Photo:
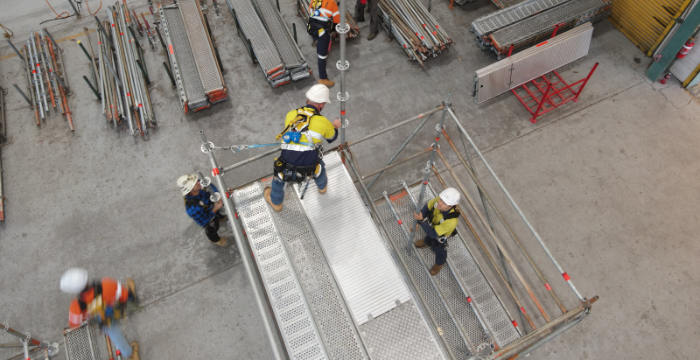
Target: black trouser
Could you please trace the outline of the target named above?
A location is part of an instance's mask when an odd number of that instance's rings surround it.
[[[220,219],[225,217],[217,212],[210,222],[204,227],[205,232],[207,236],[211,242],[216,243],[220,240],[220,235],[219,237],[218,232],[220,225]]]

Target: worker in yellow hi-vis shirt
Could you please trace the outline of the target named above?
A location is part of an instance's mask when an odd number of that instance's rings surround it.
[[[432,199],[422,208],[420,213],[415,213],[414,217],[422,227],[426,234],[425,239],[419,240],[414,243],[417,248],[431,247],[435,254],[435,263],[430,271],[431,275],[437,275],[446,262],[447,256],[447,240],[455,234],[458,222],[459,212],[456,208],[460,200],[460,192],[453,188],[447,188],[436,197]]]
[[[281,147],[282,151],[279,157],[275,159],[274,168],[274,174],[271,186],[264,190],[264,197],[273,209],[279,213],[282,209],[282,203],[284,199],[284,190],[287,182],[294,182],[299,183],[312,177],[321,195],[327,191],[327,179],[322,156],[321,144],[324,139],[330,143],[337,138],[341,123],[338,118],[331,122],[320,114],[326,103],[330,103],[329,96],[329,90],[325,85],[315,84],[306,92],[307,104],[300,108],[288,112],[285,121],[285,128],[275,139],[282,139]]]

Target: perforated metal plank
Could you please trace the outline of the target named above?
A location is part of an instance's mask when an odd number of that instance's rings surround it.
[[[287,68],[300,67],[303,63],[303,59],[296,45],[293,41],[286,26],[282,20],[279,13],[270,0],[254,0],[254,3],[260,11],[261,17],[284,63]]]
[[[227,0],[228,4],[235,12],[243,33],[246,38],[250,40],[254,53],[261,67],[268,78],[274,72],[273,69],[284,66],[275,46],[257,14],[252,4],[249,0]]]
[[[486,36],[500,29],[539,13],[571,0],[528,0],[505,8],[490,14],[478,18],[472,22],[472,28],[477,36]]]
[[[396,307],[397,303],[404,303],[412,298],[389,253],[381,244],[381,236],[366,209],[353,183],[338,154],[334,152],[324,157],[328,179],[328,185],[326,194],[320,194],[312,180],[302,202],[304,209],[317,236],[350,310],[356,323],[360,325]]]
[[[163,12],[165,16],[173,47],[180,73],[181,73],[188,102],[188,104],[196,104],[209,101],[203,88],[199,73],[186,32],[182,17],[178,8],[172,7],[163,7]]]
[[[439,340],[433,338],[430,333],[425,322],[415,304],[413,299],[380,316],[366,323],[360,327],[361,335],[373,360],[400,360],[432,360],[445,359],[435,342]]]
[[[520,337],[510,320],[502,304],[493,291],[459,234],[449,241],[448,256],[448,262],[445,266],[450,266],[459,281],[469,291],[478,310],[481,314],[487,328],[499,347],[503,347]],[[413,203],[407,195],[393,202],[398,213],[404,217],[410,216],[414,210]],[[469,313],[475,318],[469,318],[470,324],[468,328],[469,336],[478,339],[483,331],[473,313]],[[414,199],[418,199],[420,194],[420,185],[411,187],[411,192]],[[437,195],[429,185],[426,189],[425,199],[431,199]],[[434,256],[430,249],[423,249],[422,254],[427,257]],[[415,237],[425,236],[421,228]],[[442,274],[447,269],[443,269],[438,276]]]
[[[178,3],[180,11],[189,41],[199,73],[203,88],[206,93],[223,90],[224,86],[220,70],[217,64],[209,36],[206,30],[200,9],[195,0],[179,0]]]
[[[63,335],[64,337],[64,343],[66,350],[66,356],[68,360],[96,360],[100,358],[97,350],[93,327],[85,323],[78,328],[65,330]]]
[[[309,306],[312,311],[325,346],[329,359],[340,360],[350,360],[365,359],[361,347],[361,341],[353,330],[354,324],[350,313],[346,310],[342,296],[334,285],[334,280],[313,232],[309,225],[300,202],[295,192],[287,190],[285,195],[283,212],[272,212],[273,216],[278,226],[288,253],[296,271]]]
[[[165,39],[168,45],[168,49],[164,49],[169,59],[174,78],[175,78],[180,99],[181,105],[184,109],[188,100],[186,94],[182,77],[177,58],[174,53],[173,44],[170,34],[166,17],[164,13],[164,9],[160,5],[159,12],[162,26],[164,31]]]
[[[610,5],[609,1],[605,0],[571,0],[561,5],[499,30],[490,35],[495,45],[501,48],[507,47],[513,44],[517,45],[542,33],[551,32],[556,25],[562,23],[567,24],[580,17],[590,17],[593,13]]]
[[[450,268],[449,261],[438,274],[432,277],[456,319],[452,319],[462,325],[460,327],[464,330],[472,349],[478,349],[490,345],[488,334],[485,334],[475,314],[466,300],[467,295],[462,291],[459,284],[453,275]],[[402,221],[404,225],[408,230],[414,221],[407,219],[412,219],[413,208],[411,200],[408,196],[404,196],[393,201],[394,207]],[[428,248],[414,249],[422,258],[424,263],[429,269],[435,262],[435,254]],[[420,228],[416,234],[415,239],[420,239],[425,237],[424,231]],[[404,235],[403,239],[395,239],[400,241],[403,246],[406,246],[407,240]],[[422,270],[427,271],[427,267]]]
[[[284,245],[277,225],[272,215],[271,210],[263,197],[263,185],[257,182],[247,187],[233,192],[233,196],[238,212],[239,218],[245,230],[257,264],[286,348],[288,353],[292,359],[306,360],[327,358],[326,352],[317,329],[300,284]]]

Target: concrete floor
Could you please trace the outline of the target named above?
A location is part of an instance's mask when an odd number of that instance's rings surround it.
[[[470,92],[474,71],[496,61],[492,54],[479,50],[468,31],[471,20],[496,9],[489,1],[480,0],[449,12],[446,2],[433,2],[433,14],[456,42],[449,52],[427,61],[424,69],[409,60],[383,32],[373,42],[367,42],[368,23],[361,24],[363,38],[348,41],[349,141],[435,107],[451,90],[454,109],[507,187],[585,296],[601,295],[589,319],[531,355],[539,359],[691,359],[692,346],[700,337],[694,305],[700,295],[698,230],[698,154],[700,104],[674,82],[663,85],[646,80],[643,74],[649,60],[608,22],[597,23],[590,55],[560,70],[566,80],[579,80],[597,61],[601,64],[578,103],[571,103],[530,124],[525,108],[509,93],[482,105],[474,105]],[[38,128],[33,113],[13,89],[6,97],[9,144],[3,147],[3,177],[7,218],[0,228],[0,319],[41,339],[60,341],[71,297],[58,291],[59,275],[70,266],[86,267],[94,277],[135,278],[144,307],[123,324],[127,338],[140,341],[142,359],[267,359],[272,358],[236,247],[222,249],[209,244],[200,228],[187,218],[174,180],[183,173],[210,169],[206,157],[199,150],[198,129],[203,129],[215,145],[268,142],[277,133],[285,112],[303,103],[305,90],[315,81],[310,79],[273,90],[247,56],[229,12],[219,19],[209,16],[225,70],[230,100],[199,113],[185,116],[160,64],[165,60],[162,49],[146,53],[146,62],[154,82],[151,92],[159,128],[147,138],[134,138],[105,124],[97,102],[80,78],[90,73],[86,59],[73,40],[61,42],[67,60],[75,131],[71,133],[61,116],[54,113]],[[1,23],[15,31],[14,43],[22,43],[41,20],[55,17],[42,0],[2,1]],[[365,173],[381,167],[413,128],[407,127],[388,133],[354,150]],[[22,66],[4,42],[0,47],[0,87],[25,84]],[[373,188],[375,195],[397,189],[397,179],[417,180],[421,166],[417,161],[389,171]],[[522,237],[569,308],[577,301],[529,236]],[[85,26],[95,27],[91,16],[45,23],[57,40],[75,35]],[[251,164],[225,176],[229,186],[240,185],[271,173],[271,162]],[[434,134],[431,124],[404,150],[406,155],[429,146]],[[303,29],[290,0],[280,1],[286,22]],[[221,165],[232,164],[256,153],[217,153]],[[315,50],[303,35],[300,50],[315,65]],[[556,316],[556,307],[536,288],[550,315]],[[323,111],[329,118],[339,114],[337,100]],[[135,10],[146,12],[145,1],[128,1]],[[493,191],[491,196],[507,210],[506,202]],[[54,0],[57,12],[69,7]],[[329,66],[330,77],[338,79],[338,71]],[[331,52],[329,64],[336,62],[338,51]],[[0,359],[15,353],[1,350]],[[516,223],[511,209],[504,215]],[[15,341],[5,334],[0,342]],[[525,270],[533,285],[537,279]],[[519,223],[518,234],[527,234]],[[90,1],[94,12],[99,3]]]

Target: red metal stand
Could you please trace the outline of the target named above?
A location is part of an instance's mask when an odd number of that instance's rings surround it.
[[[587,77],[574,83],[569,84],[555,71],[542,76],[511,90],[516,97],[525,107],[532,116],[529,121],[536,123],[537,117],[549,112],[570,101],[577,102],[580,94],[598,66],[597,62],[590,72]]]

